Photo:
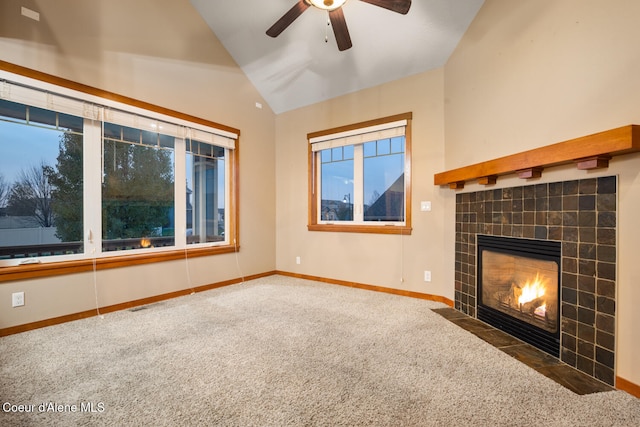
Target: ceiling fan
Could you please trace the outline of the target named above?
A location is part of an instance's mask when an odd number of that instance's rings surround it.
[[[344,15],[342,9],[347,0],[299,0],[296,4],[267,30],[266,34],[275,38],[280,34],[296,19],[308,8],[311,6],[328,11],[330,23],[333,29],[339,50],[343,51],[352,47],[352,44]],[[393,11],[402,14],[407,14],[411,5],[411,0],[359,0],[361,1]]]

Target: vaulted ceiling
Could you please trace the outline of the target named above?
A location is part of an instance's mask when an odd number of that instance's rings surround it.
[[[414,0],[406,16],[357,0],[349,0],[342,6],[353,47],[342,52],[338,50],[332,28],[327,25],[327,12],[311,6],[275,39],[267,36],[266,31],[299,0],[238,0],[228,1],[190,0],[193,5],[276,114],[443,66],[485,0]]]

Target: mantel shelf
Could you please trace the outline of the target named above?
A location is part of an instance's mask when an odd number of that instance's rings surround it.
[[[439,173],[434,176],[434,185],[447,185],[452,189],[463,189],[465,182],[475,180],[481,184],[486,185],[494,184],[498,176],[512,174],[517,174],[520,178],[529,179],[540,177],[544,168],[566,164],[575,163],[578,169],[584,170],[606,168],[611,157],[640,151],[640,125],[629,125],[618,128],[570,140],[487,161]]]

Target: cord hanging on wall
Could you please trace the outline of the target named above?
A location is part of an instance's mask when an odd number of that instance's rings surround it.
[[[327,23],[325,29],[325,43],[328,43],[329,33],[330,22],[330,18],[328,14],[327,17]]]

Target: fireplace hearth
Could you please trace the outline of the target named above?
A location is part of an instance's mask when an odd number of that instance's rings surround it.
[[[559,295],[561,246],[559,242],[477,235],[478,255],[478,318],[554,356],[559,358]]]

